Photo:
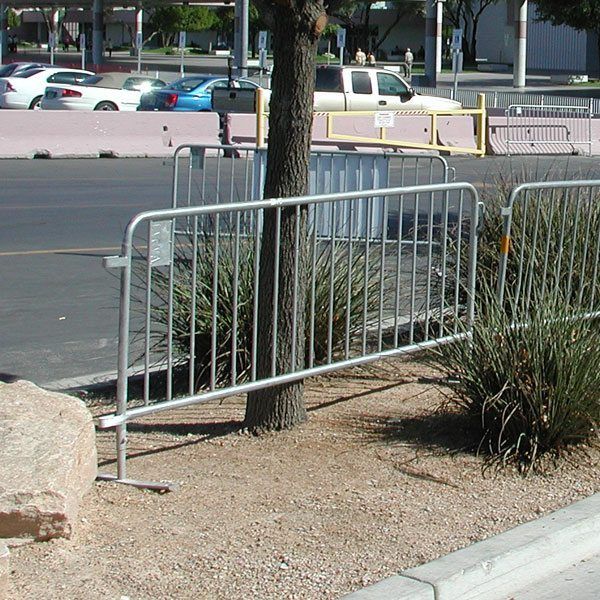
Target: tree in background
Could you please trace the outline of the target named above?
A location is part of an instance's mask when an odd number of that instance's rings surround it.
[[[369,0],[355,3],[346,3],[333,15],[343,23],[343,27],[350,31],[358,29],[360,33],[357,37],[358,46],[372,50],[377,51],[389,36],[395,27],[403,20],[416,15],[424,15],[424,3],[411,0],[395,0],[387,3],[388,8],[393,8],[395,14],[383,32],[374,35],[370,24],[373,5],[378,3],[378,0]],[[373,43],[372,37],[376,37]]]
[[[547,21],[555,25],[567,25],[579,31],[592,31],[596,33],[597,37],[597,52],[600,77],[600,0],[536,0],[537,12],[539,20]]]
[[[165,46],[171,46],[180,31],[192,32],[197,31],[201,31],[212,28],[217,23],[218,18],[215,12],[207,7],[201,6],[196,7],[171,5],[169,6],[157,6],[152,13],[149,22],[151,28],[159,37],[159,44]]]
[[[12,9],[8,8],[6,12],[7,20],[7,25],[8,29],[11,29],[19,27],[21,23],[21,19],[19,15]]]
[[[454,27],[463,31],[463,51],[465,64],[474,64],[477,57],[477,35],[479,20],[485,10],[490,6],[498,2],[498,0],[447,0],[444,4],[444,9],[446,18]]]

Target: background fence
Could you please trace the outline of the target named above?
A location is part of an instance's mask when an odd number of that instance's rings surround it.
[[[478,90],[459,88],[455,99],[453,88],[447,88],[439,87],[435,88],[418,86],[414,88],[420,93],[440,96],[458,100],[466,107],[476,107],[478,95],[484,92],[486,99],[486,109],[497,108],[507,109],[510,105],[565,106],[588,107],[592,114],[600,114],[600,98],[592,98],[573,96],[548,95],[527,93]]]
[[[212,145],[182,145],[175,150],[171,204],[173,208],[258,200],[262,199],[267,158],[267,148]],[[392,153],[368,154],[344,151],[311,151],[309,193],[313,195],[370,189],[445,183],[454,179],[454,169],[449,167],[445,159],[439,156],[405,153]]]

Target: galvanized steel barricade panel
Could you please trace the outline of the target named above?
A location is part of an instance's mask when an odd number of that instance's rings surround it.
[[[527,149],[534,149],[537,154],[578,153],[584,152],[591,156],[592,139],[591,124],[591,112],[589,107],[573,106],[552,106],[510,105],[506,112],[507,124],[507,154],[516,153],[522,153]]]
[[[126,422],[145,415],[289,382],[463,338],[473,321],[478,214],[477,192],[470,184],[452,183],[172,209],[141,213],[127,225],[121,256],[106,259],[109,266],[122,268],[119,335],[118,393],[116,414],[100,418],[100,428],[117,427],[118,480],[126,479]],[[278,301],[265,305],[259,285],[261,256],[268,252],[274,264],[270,278],[274,299],[286,285],[296,308],[284,315]],[[364,215],[368,232],[375,214],[382,214],[383,226],[376,236],[356,236],[354,222],[359,212]],[[258,349],[259,306],[269,312],[270,342]],[[294,271],[282,278],[279,269],[285,231]],[[279,332],[287,327],[293,333],[286,362],[278,356]],[[129,375],[142,374],[140,397],[129,398]],[[327,207],[331,228],[324,238],[314,223],[322,222],[319,211]],[[262,226],[266,214],[275,228],[274,239],[262,239]],[[270,367],[266,373],[257,370],[259,355],[266,356]],[[295,223],[287,230],[282,225],[285,214]],[[316,217],[301,224],[309,209]],[[244,230],[243,222],[256,224]]]
[[[194,206],[258,200],[262,198],[267,155],[267,148],[211,145],[182,145],[175,150],[171,207]],[[453,179],[453,171],[442,157],[433,155],[386,153],[373,154],[343,151],[311,151],[310,194],[320,194],[383,187],[444,183]]]
[[[498,281],[498,296],[501,303],[521,318],[525,318],[536,306],[538,302],[552,299],[585,315],[598,313],[600,306],[600,287],[599,272],[600,250],[600,180],[582,180],[524,184],[515,188],[511,193],[506,206],[503,210],[503,230]]]

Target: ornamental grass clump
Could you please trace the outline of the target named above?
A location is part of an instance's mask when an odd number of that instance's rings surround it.
[[[171,276],[169,269],[153,269],[152,280],[153,295],[150,309],[151,353],[160,363],[166,355],[171,330],[174,362],[188,369],[190,354],[194,355],[194,378],[197,390],[205,387],[212,376],[216,385],[249,381],[252,363],[253,325],[255,305],[255,240],[247,237],[236,246],[234,239],[222,236],[216,253],[213,238],[202,234],[198,247],[198,260],[193,264],[192,239],[176,247]],[[346,341],[373,324],[377,317],[380,298],[381,275],[366,276],[366,272],[379,273],[381,250],[372,246],[367,254],[363,244],[355,243],[349,260],[347,243],[320,242],[316,247],[314,259],[310,257],[310,272],[306,274],[306,358],[318,365],[338,357],[348,349]],[[141,260],[134,271],[137,291],[134,304],[140,318],[144,320],[146,263]],[[168,301],[170,284],[172,284],[172,310],[170,314]],[[140,325],[135,339],[143,340],[144,328]],[[309,342],[311,330],[313,334],[312,348]],[[192,339],[192,321],[195,332]]]
[[[496,301],[493,291],[483,285],[487,310],[476,320],[471,340],[442,347],[433,354],[434,360],[456,383],[454,401],[472,417],[474,437],[479,449],[499,464],[515,462],[525,471],[540,465],[544,456],[558,457],[572,445],[597,441],[600,412],[600,331],[598,321],[581,318],[561,300],[556,298],[538,299],[535,311],[530,311],[526,323],[514,322]]]

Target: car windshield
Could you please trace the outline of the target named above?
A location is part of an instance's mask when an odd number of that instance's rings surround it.
[[[17,68],[17,66],[16,65],[8,64],[10,65],[5,65],[0,68],[0,77],[7,77],[11,75]]]
[[[188,92],[193,90],[206,81],[208,78],[195,77],[191,78],[187,78],[176,81],[168,85],[167,89],[171,90]]]

